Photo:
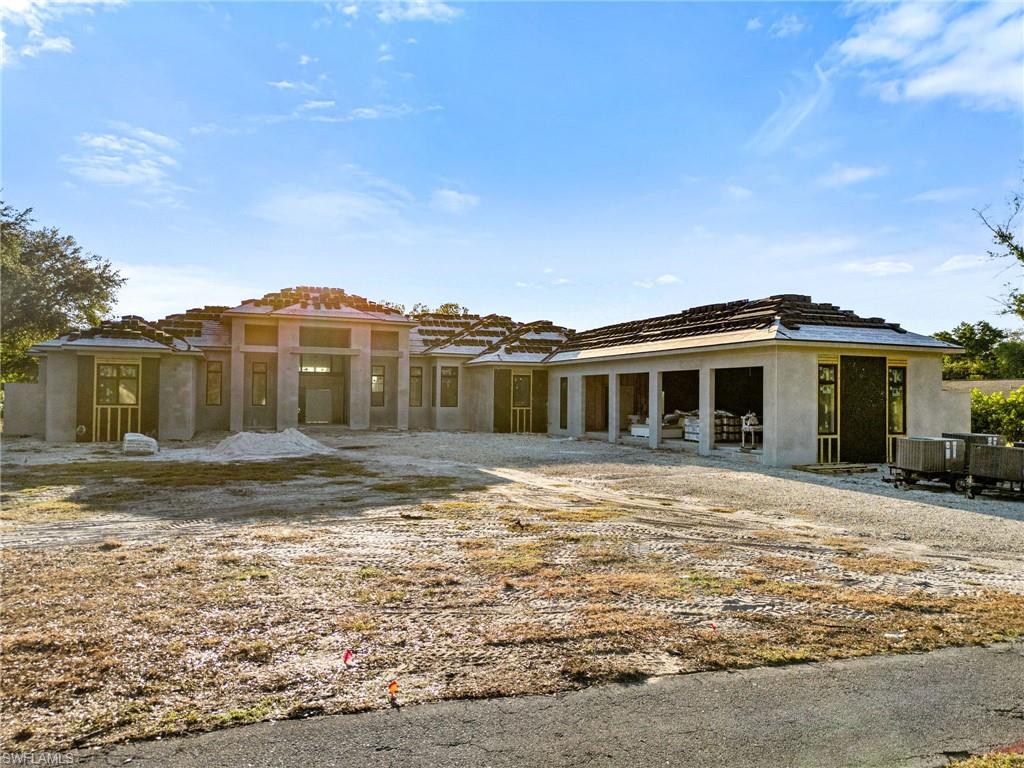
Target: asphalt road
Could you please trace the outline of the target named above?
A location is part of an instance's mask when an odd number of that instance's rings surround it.
[[[949,649],[921,655],[880,657],[829,663],[667,677],[641,685],[597,687],[559,695],[428,704],[387,711],[258,724],[191,737],[122,745],[104,751],[80,752],[75,757],[95,765],[193,766],[219,764],[235,766],[399,766],[406,768],[449,766],[710,766],[838,768],[842,766],[931,767],[945,765],[950,758],[1024,742],[1024,643],[983,648]]]

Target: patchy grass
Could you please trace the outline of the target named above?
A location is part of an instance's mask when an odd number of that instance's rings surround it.
[[[973,756],[969,758],[948,763],[949,768],[1024,768],[1024,753],[988,753],[988,754]]]
[[[448,476],[411,476],[401,480],[377,482],[370,486],[371,490],[382,492],[387,492],[399,494],[411,494],[425,491],[450,489],[459,483],[459,478]]]
[[[917,572],[927,569],[929,566],[925,563],[919,561],[885,556],[866,556],[862,557],[835,557],[835,563],[848,570],[852,570],[874,575],[896,573],[903,574]]]
[[[541,511],[541,516],[546,520],[550,521],[574,523],[607,521],[624,517],[627,513],[620,509],[602,506],[603,507],[592,507],[578,508],[568,507]]]

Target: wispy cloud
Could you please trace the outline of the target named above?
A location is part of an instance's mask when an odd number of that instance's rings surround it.
[[[59,53],[68,54],[74,51],[74,45],[70,38],[63,34],[52,33],[51,28],[66,14],[91,13],[93,5],[117,5],[120,0],[93,0],[79,3],[56,0],[1,0],[0,5],[0,66],[5,66],[26,58],[34,58],[47,53]],[[15,36],[21,38],[19,43],[10,43]]]
[[[265,290],[265,285],[238,283],[236,275],[219,273],[207,267],[196,265],[176,266],[117,263],[116,268],[128,280],[118,293],[118,299],[114,309],[115,314],[138,314],[150,320],[155,320],[192,306],[234,304],[241,296],[258,295]]]
[[[848,262],[840,266],[841,271],[853,273],[860,273],[875,277],[881,277],[896,274],[910,273],[914,270],[913,265],[905,261],[887,260],[874,260],[868,261]]]
[[[901,3],[897,5],[864,3],[851,6],[860,17],[851,34],[837,46],[836,52],[845,65],[859,70],[871,89],[886,101],[918,100],[922,101],[951,97],[979,109],[1021,109],[1024,105],[1024,5],[1011,2],[990,2],[974,4]]]
[[[908,198],[908,202],[946,202],[964,199],[969,196],[976,193],[975,189],[968,187],[943,187],[924,191]]]
[[[640,288],[649,289],[659,286],[671,285],[680,282],[679,278],[673,274],[666,273],[657,277],[634,281],[633,285]]]
[[[306,66],[312,63],[318,62],[320,58],[315,57],[305,54],[301,54],[298,59],[299,66]]]
[[[751,189],[738,185],[732,184],[726,186],[725,191],[726,195],[733,200],[740,201],[746,200],[752,197],[753,193]]]
[[[819,177],[816,182],[821,186],[832,188],[839,188],[863,182],[886,174],[889,170],[885,167],[857,166],[849,166],[836,164],[830,172]]]
[[[831,90],[829,73],[815,65],[814,77],[800,77],[796,85],[789,90],[780,94],[779,106],[762,124],[755,135],[748,144],[748,148],[764,153],[770,153],[779,149],[806,119],[828,102]]]
[[[393,228],[404,228],[401,213],[402,203],[391,197],[360,190],[313,190],[300,187],[283,187],[274,192],[253,207],[252,212],[259,218],[299,232],[332,233],[352,235],[378,233]]]
[[[932,271],[936,274],[941,274],[966,270],[974,269],[983,264],[987,261],[985,257],[977,254],[959,254],[951,257],[945,260]]]
[[[281,90],[293,90],[309,92],[315,92],[318,90],[316,86],[304,81],[297,81],[282,80],[278,81],[267,81],[267,85],[273,88]]]
[[[332,100],[307,100],[297,108],[299,111],[320,110],[329,109],[335,107],[335,102]]]
[[[78,153],[61,157],[62,162],[71,174],[79,179],[104,186],[133,187],[147,195],[149,201],[174,207],[183,206],[177,195],[186,188],[172,182],[172,175],[180,165],[173,154],[181,147],[175,139],[147,129],[122,123],[110,123],[111,133],[82,133],[76,139]]]
[[[479,199],[476,195],[465,193],[452,189],[436,189],[431,196],[431,203],[434,208],[445,212],[459,215],[467,213],[479,204]]]
[[[749,19],[746,23],[746,31],[756,31],[762,28],[763,24],[759,17],[754,17]]]
[[[380,21],[387,23],[406,21],[451,22],[462,14],[462,10],[439,0],[404,0],[399,2],[386,2],[381,9],[377,16]]]
[[[799,17],[793,14],[789,14],[772,24],[770,30],[770,34],[776,38],[783,38],[797,35],[804,31],[807,27],[807,23]]]

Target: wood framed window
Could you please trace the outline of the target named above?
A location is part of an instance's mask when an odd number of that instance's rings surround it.
[[[423,367],[415,366],[410,367],[409,392],[409,403],[410,407],[421,407],[423,403]]]
[[[559,429],[568,429],[568,377],[562,376],[559,380]]]
[[[222,361],[212,360],[206,361],[206,380],[205,403],[209,406],[220,406],[222,403],[222,381],[223,365]]]
[[[332,355],[310,354],[300,354],[300,372],[314,374],[330,374],[332,371]]]
[[[906,435],[906,379],[907,371],[905,366],[889,366],[887,370],[888,400],[888,435]]]
[[[837,397],[838,393],[837,384],[838,367],[835,363],[818,364],[818,435],[837,435]]]
[[[254,361],[251,365],[251,404],[254,406],[266,406],[268,395],[268,362]]]
[[[452,366],[442,366],[440,373],[441,378],[440,391],[440,407],[458,407],[459,400],[458,393],[458,382],[459,371],[458,367]]]
[[[139,392],[139,364],[98,364],[97,369],[96,405],[137,405]]]
[[[383,407],[385,404],[385,366],[371,366],[371,407]]]

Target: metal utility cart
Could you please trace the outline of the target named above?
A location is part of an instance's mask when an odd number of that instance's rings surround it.
[[[961,439],[949,437],[938,438],[932,437],[909,437],[894,439],[894,459],[890,466],[890,472],[894,487],[903,487],[912,485],[922,480],[946,483],[955,491],[963,490],[966,484],[965,449],[965,442]]]
[[[968,498],[974,498],[977,493],[989,490],[1021,496],[1024,496],[1024,448],[1001,446],[975,445],[971,451],[965,490]]]

